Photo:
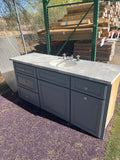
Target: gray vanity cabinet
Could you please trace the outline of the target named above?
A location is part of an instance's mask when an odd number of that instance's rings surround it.
[[[37,69],[37,75],[39,80],[38,81],[38,85],[40,98],[41,108],[63,119],[69,122],[70,118],[70,85],[70,76],[65,75],[60,73],[57,73],[53,71],[50,71],[42,69]]]
[[[72,68],[59,66],[52,66],[51,62],[55,60],[56,63],[59,59],[59,57],[37,53],[32,53],[27,55],[11,58],[13,60],[14,66],[18,87],[18,92],[20,97],[29,102],[61,118],[83,130],[99,138],[103,138],[105,129],[109,123],[114,113],[117,94],[119,84],[120,80],[120,67],[115,65],[111,65],[100,63],[81,60],[76,62],[76,64]]]

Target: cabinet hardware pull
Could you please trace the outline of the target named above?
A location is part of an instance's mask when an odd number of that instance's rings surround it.
[[[83,89],[88,90],[88,88],[86,87]]]
[[[84,97],[84,100],[87,100],[87,97]]]

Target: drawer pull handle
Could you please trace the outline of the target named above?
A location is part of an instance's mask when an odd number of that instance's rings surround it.
[[[84,100],[87,100],[87,97],[84,97]]]
[[[29,98],[29,96],[27,95],[24,97]]]
[[[87,91],[89,89],[86,87],[83,89]]]

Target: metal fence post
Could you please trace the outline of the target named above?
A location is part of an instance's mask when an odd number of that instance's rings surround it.
[[[96,61],[96,48],[98,33],[98,26],[99,12],[99,0],[95,0],[94,3],[94,12],[93,23],[93,27],[92,42],[92,48],[91,59],[92,61]]]
[[[13,3],[14,5],[17,18],[17,20],[18,22],[21,35],[24,48],[26,55],[27,53],[27,51],[25,42],[24,37],[22,31],[21,25],[18,12],[17,7],[15,0],[13,0]]]

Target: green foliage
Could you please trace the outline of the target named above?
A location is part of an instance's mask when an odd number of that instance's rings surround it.
[[[117,107],[114,119],[113,126],[111,132],[111,133],[107,147],[106,152],[105,159],[103,160],[119,160],[120,158],[120,102]]]
[[[6,20],[8,28],[8,30],[16,30],[17,23],[17,19],[16,14],[9,14],[5,17],[3,18]]]

